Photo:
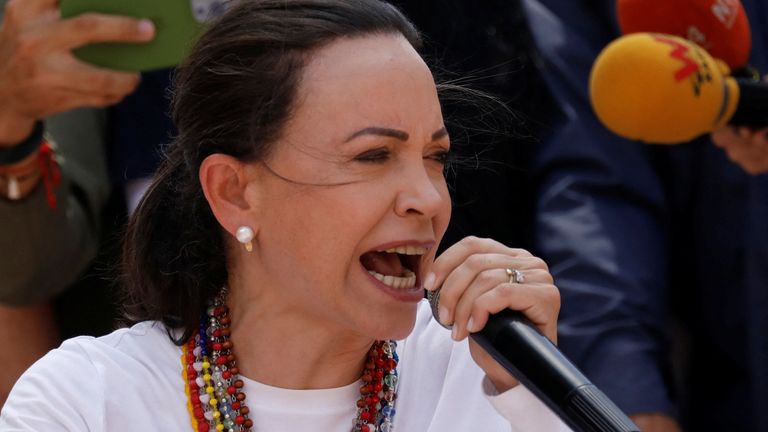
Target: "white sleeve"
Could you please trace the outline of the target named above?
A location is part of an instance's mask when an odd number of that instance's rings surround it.
[[[521,384],[503,393],[499,394],[494,386],[486,376],[482,381],[483,393],[487,399],[498,413],[510,422],[513,431],[526,432],[563,432],[572,431],[549,408],[540,401],[525,387]]]
[[[10,393],[0,415],[0,430],[4,432],[76,432],[105,430],[104,417],[104,398],[101,377],[85,352],[76,341],[67,341],[59,348],[51,351],[28,369],[16,383]]]

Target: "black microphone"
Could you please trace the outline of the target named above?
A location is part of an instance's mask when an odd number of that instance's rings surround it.
[[[586,378],[522,313],[508,309],[490,316],[485,327],[476,333],[471,333],[470,337],[487,351],[491,356],[552,410],[575,432],[639,432],[640,430],[608,397]],[[427,293],[434,319],[440,324],[438,316],[439,290]]]
[[[768,83],[763,81],[758,81],[751,79],[736,79],[739,87],[739,100],[733,115],[729,120],[729,124],[739,126],[745,126],[754,129],[765,128],[768,124]]]

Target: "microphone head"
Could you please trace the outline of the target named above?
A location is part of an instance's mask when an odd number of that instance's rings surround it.
[[[618,20],[623,34],[642,32],[651,32],[669,34],[685,38],[703,47],[713,56],[726,62],[731,69],[738,69],[747,65],[751,48],[751,33],[749,23],[743,7],[739,0],[618,0],[617,7]]]
[[[739,93],[735,80],[724,75],[725,65],[719,63],[699,47],[675,36],[649,33],[636,33],[621,37],[610,44],[598,55],[591,72],[589,85],[591,102],[596,115],[607,128],[617,134],[626,138],[654,143],[672,144],[688,141],[727,123],[735,111]]]
[[[431,308],[432,315],[434,320],[443,327],[450,330],[453,327],[450,325],[446,325],[440,322],[438,308],[439,308],[440,290],[439,288],[433,291],[427,291],[427,298]]]

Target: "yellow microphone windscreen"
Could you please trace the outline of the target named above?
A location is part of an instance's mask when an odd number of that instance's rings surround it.
[[[654,143],[668,144],[685,142],[725,124],[732,116],[738,101],[739,91],[735,80],[724,75],[721,65],[701,48],[683,39],[674,36],[651,33],[636,33],[621,37],[607,46],[596,59],[590,75],[590,96],[595,113],[602,123],[611,131],[626,138]]]

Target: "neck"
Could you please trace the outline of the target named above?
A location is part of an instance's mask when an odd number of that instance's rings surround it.
[[[267,385],[290,389],[317,389],[342,387],[360,379],[368,352],[374,340],[358,334],[349,333],[309,317],[306,312],[294,309],[271,298],[247,294],[245,290],[232,289],[229,294],[227,301],[232,316],[231,335],[240,373],[244,376]]]

